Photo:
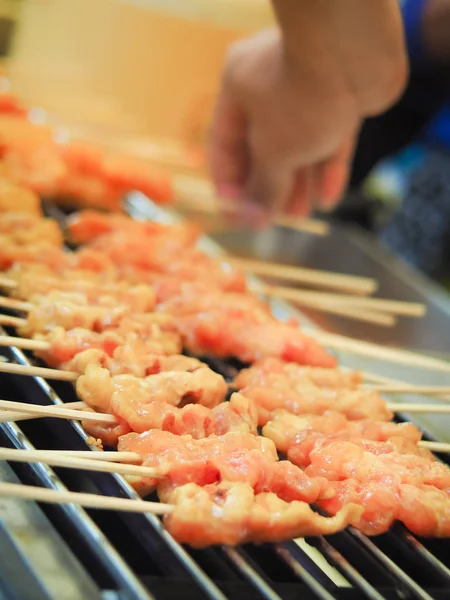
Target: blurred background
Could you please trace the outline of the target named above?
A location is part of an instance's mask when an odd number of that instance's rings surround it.
[[[224,53],[230,42],[271,24],[274,20],[267,0],[0,0],[0,48],[3,69],[10,79],[13,91],[28,103],[45,109],[52,124],[64,124],[72,136],[114,146],[150,159],[166,155],[165,168],[206,177],[205,150],[211,109],[217,87]],[[387,249],[444,286],[450,287],[450,9],[450,0],[403,0],[402,6],[412,67],[409,86],[400,102],[386,114],[367,122],[361,133],[347,195],[330,219],[361,226],[372,233]]]

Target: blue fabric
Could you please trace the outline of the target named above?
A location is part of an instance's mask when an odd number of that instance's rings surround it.
[[[417,71],[428,67],[428,60],[424,46],[421,30],[422,19],[424,11],[429,0],[401,0],[401,7],[403,18],[406,40],[411,67],[411,69]],[[429,125],[426,132],[426,138],[431,142],[435,142],[445,149],[450,151],[450,102],[443,107],[443,108],[433,119]]]
[[[433,119],[427,128],[426,137],[428,140],[436,143],[443,148],[450,151],[450,104],[446,104],[441,110]]]
[[[411,66],[413,69],[422,67],[427,61],[426,54],[424,49],[421,31],[421,24],[424,10],[429,0],[403,0],[401,4],[406,40]]]

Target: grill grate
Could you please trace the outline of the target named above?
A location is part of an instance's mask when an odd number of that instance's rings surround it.
[[[54,506],[42,505],[42,509],[55,531],[63,538],[88,578],[92,578],[103,598],[114,597],[140,600],[155,599],[207,598],[220,600],[230,598],[278,600],[309,599],[360,599],[381,600],[417,598],[425,600],[449,598],[450,576],[447,540],[420,542],[401,526],[378,538],[370,539],[352,528],[325,539],[321,537],[296,543],[249,545],[239,548],[214,548],[198,551],[183,548],[170,537],[156,516],[85,510],[75,506]],[[123,478],[117,475],[51,468],[38,464],[26,465],[14,463],[13,470],[21,482],[54,488],[136,498],[136,494]],[[62,420],[38,419],[12,424],[0,424],[0,441],[2,445],[19,448],[51,448],[82,449],[86,447],[86,436],[79,424]],[[73,388],[69,383],[56,382],[52,388],[41,378],[27,378],[3,374],[0,379],[4,397],[47,405],[76,399]],[[208,358],[207,363],[230,381],[240,364]],[[1,352],[6,360],[28,365],[32,359],[16,348],[3,348]]]

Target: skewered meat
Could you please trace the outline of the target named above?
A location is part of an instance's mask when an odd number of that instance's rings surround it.
[[[158,223],[153,221],[137,221],[125,215],[103,213],[92,210],[84,210],[70,216],[66,223],[71,240],[79,244],[83,244],[110,233],[117,232],[128,235],[147,236],[151,238],[174,238],[179,245],[193,245],[197,240],[199,233],[198,228],[192,224],[171,225]]]
[[[71,143],[64,146],[59,146],[58,150],[67,170],[67,176],[61,183],[57,192],[60,197],[68,196],[80,206],[104,208],[115,211],[120,210],[120,201],[126,193],[132,190],[137,190],[151,198],[155,203],[166,204],[172,200],[172,188],[170,179],[154,169],[150,162],[132,156],[108,152],[95,148],[91,144],[81,143]]]
[[[325,477],[331,481],[340,481],[346,479],[355,479],[361,482],[370,481],[383,481],[392,484],[407,483],[413,485],[432,485],[439,489],[450,491],[450,468],[435,460],[411,454],[402,454],[395,452],[377,455],[366,451],[358,445],[348,441],[336,441],[329,444],[324,444],[313,450],[310,455],[311,463],[306,472],[312,475]]]
[[[333,514],[349,502],[360,503],[364,508],[364,512],[357,526],[368,535],[374,535],[385,532],[395,520],[401,520],[414,532],[423,535],[450,535],[450,499],[449,495],[450,471],[447,466],[432,460],[412,454],[400,454],[396,452],[378,455],[365,451],[360,445],[349,442],[337,441],[317,448],[311,452],[311,465],[304,471],[311,475],[325,476],[332,482],[336,494],[333,498],[322,501],[321,505],[329,514]],[[406,502],[409,492],[414,501]]]
[[[268,375],[281,375],[294,382],[303,384],[312,383],[316,386],[321,388],[344,389],[356,389],[362,382],[362,377],[360,373],[355,371],[342,371],[337,368],[304,367],[297,364],[284,362],[276,358],[271,357],[258,361],[249,368],[241,370],[235,378],[234,384],[237,389],[242,389],[249,386],[265,384],[265,380]]]
[[[171,332],[165,332],[156,327],[151,334],[146,335],[142,338],[139,334],[119,329],[105,331],[100,333],[81,328],[75,328],[67,331],[60,327],[56,327],[49,332],[35,335],[35,339],[46,341],[50,345],[49,349],[36,351],[36,354],[51,366],[58,368],[62,367],[79,372],[84,363],[67,364],[77,355],[88,350],[98,350],[103,352],[108,356],[113,357],[116,350],[119,346],[124,346],[128,350],[119,352],[118,351],[116,369],[127,369],[126,360],[132,360],[132,356],[141,355],[143,361],[148,357],[149,362],[148,366],[157,368],[158,364],[152,357],[158,355],[162,361],[165,354],[179,354],[179,345]],[[119,367],[120,360],[125,366]]]
[[[320,388],[310,383],[306,385],[295,385],[283,376],[271,375],[266,377],[264,386],[250,386],[241,390],[243,394],[255,401],[259,415],[259,424],[264,425],[270,419],[274,411],[281,409],[297,415],[307,414],[320,415],[328,411],[333,410],[346,416],[350,420],[372,419],[376,421],[387,421],[392,419],[393,415],[388,409],[385,402],[378,393],[362,390],[338,390]]]
[[[355,503],[364,508],[361,518],[353,524],[368,536],[377,535],[387,532],[396,520],[403,522],[410,531],[418,535],[428,537],[450,537],[450,499],[447,492],[428,485],[395,484],[387,478],[385,481],[370,481],[360,482],[355,479],[350,479],[338,482],[333,482],[333,487],[336,493],[335,497],[319,502],[320,506],[329,514],[336,514],[344,507],[351,503]]]
[[[178,329],[183,338],[186,347],[194,354],[211,354],[221,357],[236,357],[245,362],[253,362],[263,357],[273,356],[299,363],[316,366],[331,367],[335,366],[335,359],[326,352],[318,343],[304,335],[298,327],[277,321],[270,313],[268,306],[261,302],[257,298],[244,294],[225,293],[213,290],[205,294],[205,287],[185,285],[182,294],[161,304],[160,309],[176,316]]]
[[[271,441],[259,436],[230,432],[220,436],[211,436],[203,439],[195,440],[190,436],[177,436],[170,433],[151,429],[141,434],[131,433],[119,439],[118,450],[136,452],[141,456],[143,465],[155,468],[158,473],[164,474],[163,481],[147,477],[133,478],[132,484],[143,496],[154,489],[157,483],[159,491],[190,483],[195,483],[201,486],[224,481],[249,483],[257,493],[266,492],[273,492],[286,501],[299,500],[310,503],[329,496],[329,487],[327,479],[306,477],[303,471],[288,461],[279,461],[275,446]]]
[[[18,245],[22,246],[39,243],[45,240],[46,243],[52,244],[57,247],[61,247],[63,243],[63,237],[57,222],[52,219],[45,219],[28,212],[8,212],[1,215],[0,224],[0,234],[7,236],[10,241]]]
[[[176,371],[164,372],[144,378],[138,378],[131,375],[121,375],[113,376],[106,370],[91,364],[78,380],[76,386],[78,395],[90,406],[103,412],[111,412],[129,423],[134,431],[138,431],[132,424],[144,428],[139,431],[146,430],[145,419],[151,404],[163,402],[176,406],[183,406],[189,403],[198,403],[211,408],[223,401],[227,392],[227,386],[223,377],[207,368],[201,368],[193,372],[182,372]]]
[[[152,281],[155,275],[166,275],[181,281],[207,281],[210,287],[215,287],[224,290],[242,292],[246,290],[246,278],[244,272],[228,264],[223,263],[192,247],[184,241],[164,235],[154,237],[143,235],[131,235],[120,231],[100,237],[90,244],[89,248],[106,256],[116,267],[123,277],[133,282],[141,282],[148,283]]]
[[[221,436],[228,432],[238,432],[244,434],[257,434],[256,412],[253,403],[235,392],[231,397],[229,402],[223,402],[211,409],[199,404],[189,404],[181,408],[162,402],[149,405],[145,417],[148,430],[153,429],[169,432],[178,436],[189,435],[194,439],[200,439],[213,435]],[[84,429],[96,439],[100,439],[106,446],[116,447],[121,436],[133,430],[128,423],[120,419],[117,425],[104,424],[96,422],[83,422]],[[142,432],[146,431],[145,427],[138,426],[136,431]]]
[[[24,187],[17,185],[6,179],[0,175],[0,213],[3,219],[4,214],[13,211],[18,211],[36,216],[42,216],[39,197],[32,191]]]
[[[174,504],[174,511],[164,518],[166,529],[181,543],[185,543],[196,548],[219,544],[234,545],[252,542],[276,542],[300,537],[332,534],[357,521],[362,509],[356,505],[349,505],[344,508],[333,518],[325,518],[314,512],[308,504],[297,501],[286,503],[273,493],[264,493],[256,494],[249,483],[232,483],[224,482],[201,487],[193,483],[183,485],[168,493],[159,495],[162,501]]]
[[[47,334],[57,327],[61,327],[68,331],[74,329],[85,329],[100,333],[106,331],[112,331],[123,337],[129,333],[134,333],[144,341],[149,341],[158,344],[158,349],[154,349],[154,353],[167,354],[179,354],[181,350],[181,342],[180,337],[176,331],[173,318],[169,315],[158,313],[149,313],[137,314],[131,317],[129,308],[125,306],[117,306],[113,308],[106,306],[90,306],[83,295],[71,295],[71,301],[62,302],[50,301],[38,305],[28,312],[27,324],[19,328],[20,334],[31,338],[37,334]],[[114,299],[106,298],[104,303],[114,305]],[[151,350],[149,346],[147,352]]]
[[[70,255],[64,252],[50,243],[43,241],[39,243],[25,246],[14,242],[7,236],[0,234],[0,270],[3,271],[9,269],[16,263],[37,263],[42,262],[49,266],[56,271],[60,269],[70,268]]]
[[[58,200],[68,199],[82,206],[94,206],[120,211],[120,200],[129,190],[138,190],[150,196],[155,202],[166,203],[171,201],[172,193],[170,180],[162,174],[156,173],[148,161],[125,155],[112,154],[97,150],[88,144],[72,143],[61,145],[56,143],[50,127],[35,124],[24,118],[22,112],[0,114],[0,155],[6,166],[7,177],[47,198]]]
[[[142,285],[127,288],[122,286],[118,288],[118,292],[110,293],[107,290],[98,294],[89,293],[89,291],[77,291],[51,290],[44,294],[40,293],[32,293],[29,299],[30,303],[36,306],[59,305],[66,303],[69,304],[74,304],[84,307],[100,306],[107,308],[115,308],[120,305],[124,306],[129,313],[145,313],[153,311],[155,307],[155,295],[154,291],[151,287]],[[158,321],[162,323],[165,319],[161,314]],[[155,321],[158,319],[155,314]],[[169,317],[165,320],[169,321]]]
[[[137,339],[134,343],[120,345],[110,354],[104,350],[91,348],[78,353],[69,361],[57,366],[60,368],[82,374],[89,365],[95,365],[106,369],[113,375],[128,374],[138,377],[145,377],[167,371],[185,371],[192,372],[200,368],[205,368],[205,364],[195,358],[177,354],[168,356],[156,354],[152,349],[148,350],[144,341]]]
[[[136,313],[148,312],[154,309],[156,300],[155,290],[153,286],[142,284],[133,286],[125,282],[106,283],[102,280],[102,276],[96,277],[96,273],[77,270],[64,272],[57,276],[46,265],[32,264],[16,264],[7,273],[7,277],[12,279],[19,285],[10,292],[16,298],[33,300],[34,295],[47,295],[52,292],[83,293],[90,305],[95,304],[100,296],[105,295],[112,296],[120,304],[128,304]]]
[[[315,448],[317,443],[328,439],[339,440],[359,440],[379,442],[386,442],[394,438],[400,438],[411,443],[410,448],[415,447],[421,438],[421,432],[416,426],[410,423],[398,424],[394,422],[367,419],[356,421],[350,421],[342,414],[333,411],[325,412],[322,416],[308,414],[297,416],[283,410],[273,412],[271,419],[263,428],[263,435],[272,440],[280,452],[287,453],[289,459],[299,466],[306,467],[309,463],[310,452]],[[373,450],[378,446],[374,445]]]

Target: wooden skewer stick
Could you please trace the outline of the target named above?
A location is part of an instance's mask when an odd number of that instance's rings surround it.
[[[0,307],[5,308],[21,311],[29,312],[33,308],[33,304],[14,298],[10,298],[3,296],[0,299]]]
[[[446,396],[450,395],[450,386],[428,386],[410,385],[406,384],[404,385],[375,385],[365,386],[365,388],[370,390],[388,394],[408,394],[432,396]]]
[[[76,381],[80,377],[78,373],[42,367],[22,365],[6,362],[0,362],[0,372],[14,374],[37,377],[41,377],[49,379],[65,381]]]
[[[419,441],[418,446],[425,448],[433,452],[442,453],[450,453],[450,445],[449,443],[445,443],[430,441]]]
[[[305,334],[314,339],[328,348],[377,359],[381,361],[391,362],[433,370],[450,372],[450,362],[445,361],[404,350],[390,348],[367,342],[318,330],[304,329]]]
[[[242,258],[232,256],[228,256],[223,260],[255,274],[293,281],[299,283],[306,283],[315,285],[320,287],[344,290],[357,294],[368,295],[377,289],[377,283],[374,279],[317,270],[301,267],[264,262],[252,259]]]
[[[275,218],[275,224],[282,227],[304,232],[323,237],[328,235],[330,231],[330,227],[328,223],[320,219],[308,218],[299,219],[280,215]]]
[[[13,289],[17,287],[18,286],[17,282],[12,279],[8,278],[5,276],[0,275],[0,287],[9,289]]]
[[[177,175],[173,180],[175,200],[178,206],[196,212],[201,212],[209,215],[234,214],[238,214],[240,210],[240,206],[225,199],[216,196],[210,182],[202,178],[189,176]],[[280,215],[275,218],[275,224],[281,226],[304,232],[310,233],[314,235],[325,236],[329,234],[330,228],[329,224],[324,221],[311,218],[297,219]]]
[[[94,460],[97,461],[126,463],[142,463],[142,457],[140,454],[133,452],[105,451],[101,451],[83,450],[79,451],[65,450],[41,450],[40,453],[44,461],[48,458],[50,459],[56,456],[64,456]]]
[[[0,413],[0,422],[18,422],[18,421],[34,419],[43,417],[42,415],[25,413],[18,411],[14,411],[2,410]],[[85,410],[87,407],[86,403],[79,401],[65,404],[61,404],[51,405],[53,408],[58,409],[68,408],[71,410]]]
[[[362,372],[361,374],[366,382],[381,384],[386,388],[388,386],[400,387],[412,385],[407,382],[390,378],[376,374],[368,372]],[[437,400],[444,401],[450,401],[450,395],[442,395],[436,394],[435,396]]]
[[[426,307],[424,304],[378,298],[331,293],[292,288],[293,287],[273,286],[266,284],[253,282],[249,284],[249,288],[252,292],[272,297],[280,298],[291,302],[300,303],[306,299],[316,300],[320,302],[328,302],[335,304],[362,308],[373,309],[399,315],[415,317],[422,317],[426,312]]]
[[[373,310],[370,311],[360,307],[335,303],[334,304],[320,299],[308,299],[306,298],[300,301],[296,301],[298,305],[322,312],[333,314],[347,318],[380,326],[391,327],[396,325],[397,320],[393,315]]]
[[[146,501],[102,496],[95,494],[71,492],[52,490],[33,486],[29,486],[4,482],[0,482],[0,496],[15,498],[53,504],[76,504],[88,508],[113,510],[125,512],[163,514],[169,514],[173,509],[173,505]]]
[[[3,325],[15,327],[23,327],[27,325],[27,320],[25,319],[7,315],[0,315],[0,325]]]
[[[27,338],[22,338],[4,335],[0,335],[0,346],[6,346],[8,347],[13,346],[17,348],[29,350],[43,350],[43,351],[51,349],[51,344],[43,340],[38,340]]]
[[[0,448],[0,460],[15,462],[38,463],[47,464],[51,466],[80,469],[98,472],[115,473],[126,475],[133,475],[145,477],[162,478],[165,476],[153,468],[138,465],[120,464],[92,459],[88,459],[63,455],[48,456],[45,451],[41,452],[37,450],[26,450],[6,448]]]
[[[424,403],[420,404],[410,403],[387,403],[387,408],[393,412],[402,413],[402,412],[415,413],[445,414],[450,414],[450,405],[436,404],[438,405]]]
[[[4,400],[0,400],[0,409],[20,413],[43,416],[78,420],[86,420],[104,423],[112,423],[116,425],[117,421],[113,414],[99,413],[87,411],[74,410],[66,408],[60,408],[54,405],[44,406]],[[0,422],[7,421],[0,411]]]

